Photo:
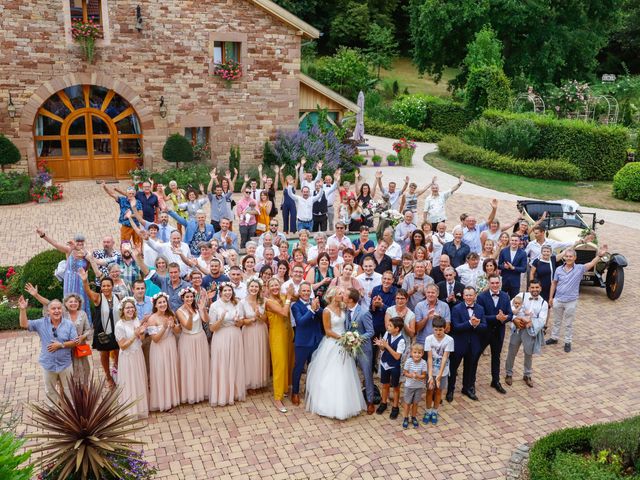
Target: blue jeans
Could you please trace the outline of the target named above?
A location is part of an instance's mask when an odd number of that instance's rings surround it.
[[[297,230],[299,231],[303,229],[305,229],[311,232],[313,227],[313,220],[305,221],[298,219],[297,222]]]

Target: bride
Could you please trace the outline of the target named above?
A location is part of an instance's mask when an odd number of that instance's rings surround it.
[[[325,336],[313,356],[307,372],[306,391],[306,410],[319,415],[343,420],[359,414],[366,406],[360,387],[361,383],[358,375],[354,358],[344,353],[337,341],[346,330],[343,306],[343,293],[342,289],[334,287],[328,290],[323,297],[328,304],[323,313],[323,321],[325,332]]]

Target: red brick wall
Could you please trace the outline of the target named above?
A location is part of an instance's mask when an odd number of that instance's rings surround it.
[[[0,131],[13,139],[26,156],[19,168],[33,170],[35,157],[31,128],[35,119],[35,111],[49,91],[54,91],[75,77],[84,81],[90,78],[97,83],[116,83],[128,86],[120,92],[137,108],[143,122],[144,157],[147,168],[162,168],[161,150],[168,133],[183,132],[185,126],[211,126],[212,163],[226,166],[230,145],[240,145],[243,168],[260,163],[263,143],[280,128],[296,128],[298,116],[298,80],[301,38],[293,29],[247,0],[203,1],[158,0],[142,2],[138,0],[106,0],[109,17],[109,45],[98,45],[95,65],[89,65],[80,57],[80,48],[68,39],[65,29],[63,0],[3,0],[0,11]],[[222,81],[210,74],[212,32],[233,32],[246,36],[245,76],[227,90]],[[142,6],[144,28],[140,34],[135,29],[135,11],[138,4]],[[9,90],[17,109],[17,117],[9,120],[6,109]],[[160,95],[167,101],[168,115],[162,120],[158,113]]]

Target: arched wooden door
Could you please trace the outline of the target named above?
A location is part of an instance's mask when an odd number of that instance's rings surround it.
[[[68,180],[94,178],[126,178],[130,169],[135,168],[136,161],[142,154],[142,134],[137,116],[133,108],[121,97],[112,90],[101,87],[86,85],[77,85],[58,92],[47,100],[39,110],[36,122],[34,136],[38,161],[46,161],[47,166],[51,169],[56,180]]]

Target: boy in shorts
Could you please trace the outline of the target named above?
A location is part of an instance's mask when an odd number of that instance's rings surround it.
[[[411,422],[414,428],[418,428],[419,423],[416,417],[418,405],[425,390],[425,381],[428,371],[428,366],[426,361],[422,358],[424,351],[423,345],[419,344],[414,344],[411,348],[410,356],[406,361],[404,367],[405,386],[404,387],[404,413],[403,428],[408,428],[409,422],[409,411],[411,407]]]
[[[374,344],[379,347],[382,352],[380,360],[381,371],[380,376],[382,387],[381,398],[381,402],[377,410],[377,414],[382,414],[386,410],[390,387],[394,389],[393,406],[390,415],[390,419],[395,420],[399,415],[400,380],[401,370],[401,359],[404,352],[406,343],[402,334],[402,330],[404,327],[404,321],[402,317],[393,317],[387,325],[387,331],[382,338],[375,339]]]
[[[435,315],[432,322],[433,334],[426,337],[424,348],[428,355],[427,359],[428,367],[428,380],[426,400],[426,411],[423,418],[423,423],[428,424],[428,423],[437,424],[438,420],[438,409],[441,402],[442,391],[447,391],[449,371],[449,354],[454,351],[454,342],[453,338],[445,334],[445,330],[446,322],[441,316]]]

